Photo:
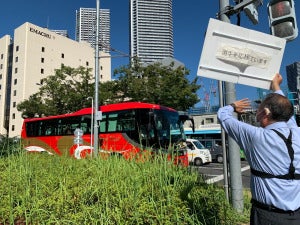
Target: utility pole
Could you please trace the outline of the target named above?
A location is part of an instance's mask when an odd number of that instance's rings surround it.
[[[233,208],[239,212],[243,212],[243,191],[242,184],[241,171],[240,152],[239,147],[235,141],[232,138],[228,137],[228,145],[229,167],[230,181],[231,201]],[[235,86],[233,83],[225,82],[225,104],[229,104],[236,101],[236,95]],[[220,20],[230,23],[230,17],[225,13],[229,7],[229,0],[219,0],[220,16]],[[223,141],[225,137],[224,131],[222,131],[222,141],[223,151],[226,153],[226,145]],[[223,162],[224,164],[224,173],[226,173],[225,169],[227,162],[227,157],[225,157]],[[223,105],[223,99],[220,99],[220,103],[221,101]],[[220,83],[219,88],[223,86]],[[219,92],[223,92],[222,88]],[[226,175],[228,175],[224,174],[224,179]],[[224,187],[226,188],[227,183]],[[222,154],[225,156],[227,154]]]
[[[98,91],[99,85],[99,58],[100,60],[99,53],[99,32],[100,8],[100,0],[96,0],[96,21],[95,48],[95,84],[94,109],[94,156],[97,157],[98,155],[98,121],[100,118],[98,117],[101,117],[101,112],[99,112],[99,102],[98,98],[99,94],[98,95],[99,89]]]

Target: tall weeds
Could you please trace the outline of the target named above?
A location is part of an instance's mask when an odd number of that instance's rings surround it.
[[[223,195],[219,193],[217,198],[210,198],[219,188],[212,186],[204,186],[197,173],[192,173],[186,168],[175,166],[169,161],[161,158],[145,161],[125,160],[121,157],[111,157],[105,160],[98,158],[78,160],[65,156],[52,156],[44,154],[31,154],[21,153],[0,158],[0,224],[15,224],[19,223],[30,224],[127,224],[235,224],[236,220],[230,219],[231,223],[227,223],[229,217],[237,218],[228,204],[220,204]],[[226,208],[226,219],[223,212]],[[218,205],[217,210],[212,207]],[[207,208],[205,212],[203,205]],[[213,213],[208,212],[213,209]]]

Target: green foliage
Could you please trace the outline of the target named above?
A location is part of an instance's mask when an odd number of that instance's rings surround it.
[[[116,69],[114,73],[119,75],[119,79],[105,82],[99,84],[99,105],[127,101],[137,101],[154,103],[171,107],[177,110],[186,110],[198,102],[197,90],[201,87],[197,83],[197,77],[190,83],[186,77],[190,73],[185,67],[179,67],[175,68],[173,62],[168,66],[163,66],[159,63],[143,66],[136,61],[132,64]],[[19,103],[17,106],[18,111],[22,112],[22,116],[31,118],[36,115],[56,115],[74,112],[85,107],[91,107],[90,101],[86,99],[95,95],[95,87],[94,78],[91,73],[91,69],[83,67],[73,68],[62,65],[60,69],[55,70],[55,74],[44,78],[38,93],[33,94],[27,99]]]
[[[245,215],[237,213],[230,205],[226,199],[224,190],[219,188],[216,186],[203,183],[199,183],[199,185],[194,187],[189,194],[187,198],[191,209],[195,212],[199,221],[205,220],[205,224],[222,224],[226,225],[239,224],[248,222],[249,209],[250,205],[248,204],[248,208],[245,209],[246,212]],[[250,201],[248,198],[246,201]]]
[[[14,154],[18,154],[20,151],[20,145],[21,147],[20,139],[16,137],[17,138],[7,138],[0,135],[0,157],[3,157]],[[1,183],[1,179],[0,181]]]
[[[76,160],[66,156],[52,156],[41,154],[22,154],[0,158],[0,199],[1,203],[0,212],[0,224],[13,224],[19,222],[30,224],[117,224],[216,224],[238,224],[231,208],[225,201],[220,189],[214,186],[201,184],[197,180],[198,174],[189,172],[186,168],[175,166],[169,161],[160,159],[142,162],[128,161],[118,157],[112,157],[106,160],[94,159]]]
[[[23,101],[17,105],[17,109],[22,112],[22,115],[28,117],[34,117],[35,114],[42,115],[54,115],[67,113],[76,111],[82,108],[87,107],[87,98],[94,95],[94,88],[93,77],[91,74],[91,69],[89,68],[80,67],[76,69],[62,65],[60,69],[55,70],[55,75],[51,75],[43,79],[42,85],[38,93],[36,93],[30,96],[29,99]]]
[[[147,66],[142,66],[138,61],[134,61],[133,63],[125,67],[123,66],[113,72],[119,75],[118,86],[119,93],[114,100],[118,101],[122,101],[126,100],[139,101],[159,104],[171,107],[177,110],[186,110],[198,102],[197,90],[201,87],[197,84],[198,76],[190,83],[186,77],[189,73],[189,70],[181,66],[176,68],[172,62],[169,66],[164,66],[159,63],[151,64]]]

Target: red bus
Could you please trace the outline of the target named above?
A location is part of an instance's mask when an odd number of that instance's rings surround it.
[[[183,122],[189,118],[185,115],[180,115],[176,110],[166,107],[154,104],[137,102],[126,102],[100,106],[103,118],[98,122],[99,132],[99,153],[119,154],[127,158],[135,154],[144,150],[151,150],[151,152],[172,153],[176,164],[188,165],[188,160],[186,150],[183,144],[186,138],[183,127]],[[24,120],[21,135],[22,143],[27,151],[34,152],[44,152],[61,155],[66,153],[72,155],[76,158],[84,158],[86,154],[90,154],[93,149],[92,145],[93,137],[93,119],[92,108],[85,108],[76,112],[67,114],[37,118],[29,118]],[[74,132],[77,127],[83,131],[83,143],[79,145],[74,143]]]

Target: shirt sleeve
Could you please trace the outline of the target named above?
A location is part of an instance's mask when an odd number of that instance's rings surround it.
[[[249,146],[252,146],[252,137],[255,136],[256,131],[257,127],[248,124],[238,120],[233,114],[234,110],[232,106],[228,105],[219,109],[217,115],[218,115],[218,119],[222,127],[226,133],[236,141],[241,148],[245,150],[249,148]]]

